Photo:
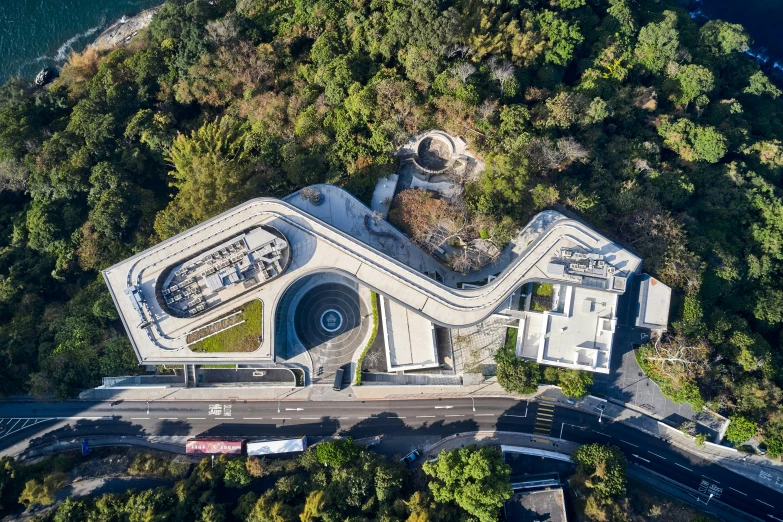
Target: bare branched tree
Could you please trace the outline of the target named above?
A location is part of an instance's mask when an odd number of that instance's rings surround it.
[[[531,141],[526,151],[531,167],[539,171],[547,171],[555,168],[561,164],[566,158],[565,154],[548,138],[538,138]]]
[[[453,76],[459,79],[462,83],[466,82],[468,78],[476,72],[476,67],[472,64],[468,62],[463,62],[458,64],[452,68],[452,72]]]
[[[487,63],[489,67],[492,78],[500,83],[501,94],[505,94],[505,89],[511,79],[513,79],[515,72],[515,67],[509,62],[505,60],[499,59],[495,56],[489,58]]]
[[[479,118],[488,119],[493,116],[497,109],[498,104],[498,100],[489,99],[485,99],[482,103],[476,110],[477,115]]]
[[[464,58],[468,56],[472,53],[472,47],[466,44],[453,43],[453,44],[443,46],[442,51],[443,55],[450,59],[458,55]]]
[[[566,161],[571,162],[579,161],[582,162],[586,160],[589,156],[588,150],[572,137],[559,138],[557,142],[557,150],[564,155]]]
[[[207,38],[213,43],[219,45],[223,45],[230,41],[232,41],[239,35],[239,28],[233,18],[229,17],[226,17],[219,20],[210,21],[206,26]]]
[[[667,335],[658,343],[651,345],[645,356],[645,360],[659,372],[675,382],[683,383],[692,382],[704,373],[709,359],[710,347],[703,341],[690,339],[683,335],[678,334],[674,335]]]
[[[29,173],[28,168],[22,163],[13,158],[0,160],[0,193],[6,190],[20,192],[25,191],[28,185]]]

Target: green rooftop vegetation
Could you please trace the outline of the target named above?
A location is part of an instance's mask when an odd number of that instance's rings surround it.
[[[244,305],[241,309],[241,315],[244,322],[239,323],[221,332],[206,338],[190,346],[192,352],[253,352],[260,346],[263,326],[262,312],[263,306],[260,301],[254,300]]]

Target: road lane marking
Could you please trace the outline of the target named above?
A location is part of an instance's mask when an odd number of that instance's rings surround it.
[[[666,460],[665,457],[659,455],[648,450],[648,454],[649,453],[659,458]]]
[[[391,418],[404,419],[408,418],[404,416],[401,417],[389,417]]]
[[[592,430],[590,431],[594,431],[592,432],[602,435],[606,437],[610,437],[611,439],[611,435],[606,434],[602,432],[590,429]]]
[[[261,420],[264,418],[260,417],[246,417],[242,419],[245,420]]]
[[[526,418],[526,415],[518,415],[504,414],[501,416],[506,417],[511,417],[522,418]]]
[[[416,418],[435,418],[435,416],[433,415],[431,416],[416,416]]]
[[[702,474],[701,476],[707,479],[717,483],[719,483],[721,482],[717,480],[709,477]]]
[[[272,420],[291,420],[291,418],[274,418],[273,416]]]
[[[636,454],[633,454],[633,456],[648,463],[652,462],[651,461],[640,456]]]
[[[677,463],[673,463],[676,465],[684,469],[688,470],[692,472],[693,470],[684,466],[681,465]]]
[[[131,418],[131,420],[148,420],[151,418],[147,417],[134,417],[136,418]]]
[[[745,496],[747,496],[747,494],[734,488],[730,487],[729,488],[729,489],[733,489],[732,490]]]
[[[759,502],[768,506],[772,508],[774,508],[774,506],[759,499],[755,499]]]
[[[640,446],[638,446],[634,444],[629,442],[622,439],[619,440],[622,442],[638,448]]]
[[[215,419],[228,420],[232,420],[235,418],[231,417],[217,417]]]
[[[453,414],[451,415],[445,415],[445,417],[463,417],[466,415]]]
[[[365,416],[360,416],[358,417],[357,418],[357,419],[364,420],[369,418],[371,417]]]
[[[493,416],[495,415],[491,413],[488,413],[484,414],[474,414],[474,416]]]
[[[318,417],[302,417],[299,419],[304,420],[320,420],[320,418]]]
[[[168,417],[166,418],[159,418],[159,420],[177,420],[177,417]]]
[[[186,420],[205,420],[205,418],[186,418]]]
[[[347,420],[351,418],[349,417],[339,417],[336,419],[341,420]]]

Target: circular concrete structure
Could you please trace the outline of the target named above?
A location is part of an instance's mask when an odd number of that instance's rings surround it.
[[[440,131],[432,131],[423,136],[418,142],[415,147],[415,154],[413,160],[419,169],[430,174],[437,174],[446,171],[454,162],[456,149],[451,137]]]

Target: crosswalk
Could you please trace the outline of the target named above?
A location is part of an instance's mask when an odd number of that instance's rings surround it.
[[[554,409],[555,405],[548,402],[544,402],[544,398],[541,396],[542,401],[538,405],[536,412],[536,419],[534,433],[540,435],[549,436],[551,431],[553,421]]]
[[[4,418],[0,420],[0,439],[4,438],[12,434],[41,423],[53,420],[55,418]]]

